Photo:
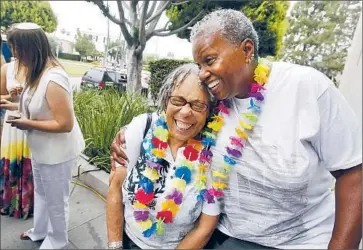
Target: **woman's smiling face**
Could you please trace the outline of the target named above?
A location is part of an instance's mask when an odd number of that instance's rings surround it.
[[[243,79],[247,79],[246,50],[246,46],[251,46],[250,41],[247,40],[242,42],[239,46],[233,45],[221,36],[219,32],[213,33],[206,32],[198,35],[193,42],[193,55],[195,62],[199,65],[200,69],[199,77],[202,82],[207,85],[216,98],[220,100],[227,99],[243,93],[248,93],[248,88],[247,84],[243,84]]]
[[[180,142],[185,143],[190,139],[196,136],[201,131],[205,124],[208,113],[209,100],[207,91],[201,87],[197,74],[190,74],[181,82],[175,87],[167,101],[166,112],[166,120],[169,132],[169,137]],[[193,103],[185,103],[185,101]]]

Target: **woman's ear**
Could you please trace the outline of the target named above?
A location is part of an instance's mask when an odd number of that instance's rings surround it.
[[[245,55],[245,58],[250,60],[254,59],[252,58],[255,52],[254,49],[254,42],[250,39],[246,39],[241,43],[240,47],[243,51]]]

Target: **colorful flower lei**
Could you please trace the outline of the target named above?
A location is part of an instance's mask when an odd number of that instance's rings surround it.
[[[226,154],[223,155],[223,161],[217,170],[212,171],[212,188],[207,189],[207,180],[205,175],[207,167],[206,163],[210,165],[213,155],[211,151],[207,150],[205,154],[209,157],[205,159],[200,158],[199,173],[200,179],[203,179],[203,183],[197,183],[197,186],[200,190],[198,198],[206,200],[210,203],[214,202],[214,197],[219,198],[225,196],[223,191],[228,185],[230,169],[236,164],[236,160],[242,156],[242,151],[248,138],[248,135],[252,130],[258,119],[258,115],[261,110],[261,106],[256,104],[262,103],[264,99],[263,92],[265,90],[264,86],[268,80],[268,76],[270,72],[270,63],[266,60],[260,60],[254,72],[254,78],[255,82],[251,84],[250,91],[248,95],[250,98],[250,106],[246,111],[241,114],[244,119],[239,120],[239,126],[235,128],[236,136],[230,136],[230,145],[226,147]],[[219,101],[215,111],[215,114],[207,125],[210,131],[205,131],[203,132],[205,136],[201,142],[209,149],[212,146],[214,146],[217,135],[223,125],[224,121],[223,115],[229,115],[231,106],[230,100]]]
[[[186,187],[192,180],[192,174],[194,162],[198,160],[200,151],[202,149],[202,145],[200,141],[192,139],[188,141],[183,153],[183,158],[179,166],[175,170],[175,178],[172,180],[171,189],[166,192],[165,200],[161,204],[161,210],[157,212],[156,221],[153,222],[151,218],[150,219],[149,205],[153,200],[155,196],[154,185],[156,181],[160,178],[158,171],[162,166],[160,162],[166,155],[165,149],[166,151],[168,144],[168,129],[165,120],[165,115],[161,115],[159,119],[156,122],[156,126],[153,132],[153,136],[151,142],[151,156],[147,153],[146,167],[142,174],[139,184],[139,188],[135,195],[136,202],[133,204],[135,220],[142,230],[144,237],[149,237],[155,233],[155,232],[160,235],[164,233],[163,223],[172,223],[175,217],[180,210],[180,206],[183,200],[183,193]]]

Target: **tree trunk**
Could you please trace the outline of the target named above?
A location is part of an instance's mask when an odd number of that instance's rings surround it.
[[[127,64],[126,62],[127,68],[127,91],[130,92],[136,92],[141,90],[141,81],[142,61],[142,53],[137,53],[136,49],[138,49],[134,46],[132,46],[127,48]]]

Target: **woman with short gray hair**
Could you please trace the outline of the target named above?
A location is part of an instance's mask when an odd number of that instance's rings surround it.
[[[201,84],[198,78],[199,68],[194,64],[184,64],[176,69],[167,76],[160,91],[158,111],[148,115],[144,114],[134,118],[128,127],[126,134],[126,150],[129,157],[127,168],[118,167],[110,181],[110,187],[107,198],[107,218],[109,249],[125,248],[154,249],[189,249],[202,248],[208,241],[213,232],[218,220],[219,206],[216,202],[210,200],[207,193],[203,190],[207,190],[207,164],[202,165],[201,156],[207,156],[206,151],[202,150],[202,143],[199,135],[205,125],[211,103],[211,96],[206,87]],[[124,209],[121,205],[120,195],[121,195]]]

